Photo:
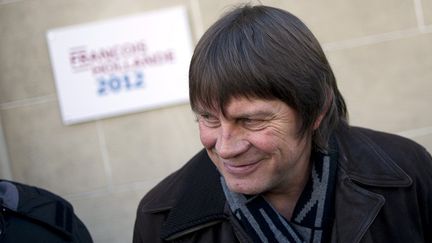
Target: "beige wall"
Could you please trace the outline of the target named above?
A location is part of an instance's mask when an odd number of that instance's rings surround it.
[[[96,242],[131,242],[133,223],[137,203],[144,193],[162,178],[179,167],[201,147],[194,119],[187,104],[70,126],[62,125],[45,35],[48,29],[120,16],[182,4],[188,8],[193,35],[195,41],[212,22],[235,1],[191,0],[26,0],[19,1],[0,0],[0,177],[7,178],[46,188],[69,199],[73,204],[77,213],[89,228]],[[302,18],[316,34],[328,55],[348,104],[352,124],[397,133],[412,138],[432,152],[432,15],[432,0],[388,0],[338,1],[262,0],[263,3],[287,9]]]

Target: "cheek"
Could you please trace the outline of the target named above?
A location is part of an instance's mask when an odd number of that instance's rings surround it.
[[[254,146],[255,147],[264,152],[268,153],[272,153],[277,150],[279,144],[278,140],[279,142],[280,139],[269,132],[263,132],[261,133],[256,133],[251,135],[248,139]]]
[[[200,125],[199,128],[200,138],[201,142],[205,148],[210,149],[214,147],[216,143],[217,137],[216,132],[211,129]]]

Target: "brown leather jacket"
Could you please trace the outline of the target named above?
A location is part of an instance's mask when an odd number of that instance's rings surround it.
[[[336,133],[339,149],[339,155],[335,202],[335,216],[331,242],[351,243],[360,242],[432,242],[432,159],[425,149],[411,141],[397,136],[359,128],[339,128]],[[220,175],[208,157],[205,151],[201,151],[182,168],[165,179],[147,194],[142,200],[138,208],[133,239],[133,243],[146,242],[252,242],[232,215],[226,204],[224,195],[220,185]]]

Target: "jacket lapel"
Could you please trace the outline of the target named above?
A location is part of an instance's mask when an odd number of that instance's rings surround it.
[[[385,200],[384,196],[366,189],[365,185],[377,188],[396,187],[409,187],[412,183],[412,179],[393,161],[389,155],[369,138],[368,134],[373,134],[371,130],[356,128],[343,128],[343,133],[339,129],[338,138],[339,155],[338,166],[338,178],[336,186],[335,205],[335,218],[332,235],[332,242],[359,242],[363,237],[377,216],[383,206],[385,206]]]
[[[372,134],[379,134],[368,129],[356,128],[343,128],[343,132],[338,134],[339,160],[339,166],[342,170],[352,180],[364,185],[367,185],[381,187],[406,187],[412,185],[412,179],[392,160],[390,155],[386,152],[376,143],[374,141],[380,142],[378,137],[371,139]],[[389,142],[384,141],[380,141],[384,144]]]
[[[381,209],[385,202],[384,196],[366,190],[355,184],[347,178],[340,178],[336,187],[335,212],[335,218],[333,234],[332,236],[333,242],[350,242],[355,243],[359,242]]]

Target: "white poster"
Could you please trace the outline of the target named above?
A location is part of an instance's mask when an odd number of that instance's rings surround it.
[[[168,105],[188,102],[188,68],[192,52],[191,36],[185,7],[175,7],[173,8],[99,22],[50,30],[46,33],[63,121],[66,124],[70,124]]]

